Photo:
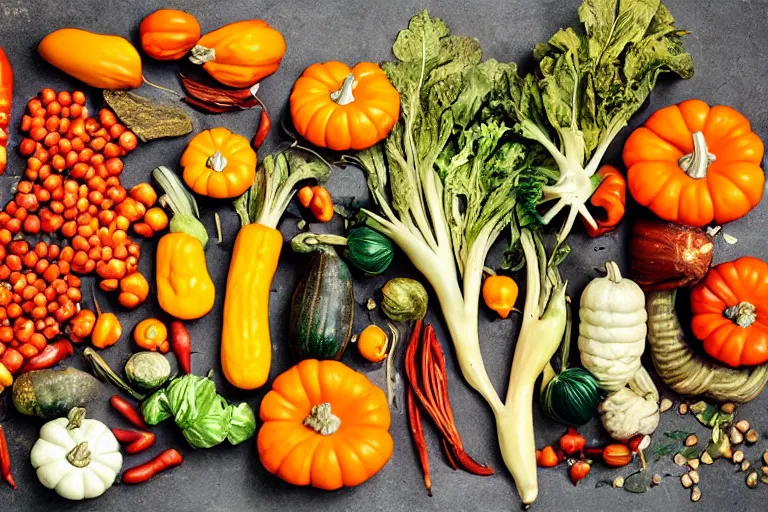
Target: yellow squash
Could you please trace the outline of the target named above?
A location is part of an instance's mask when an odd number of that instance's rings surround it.
[[[163,310],[174,317],[184,320],[198,319],[208,313],[213,307],[215,296],[214,285],[208,273],[204,250],[200,240],[193,236],[182,232],[165,234],[159,241],[156,253],[156,277],[158,301]]]

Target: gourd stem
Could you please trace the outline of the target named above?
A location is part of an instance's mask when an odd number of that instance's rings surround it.
[[[328,234],[318,234],[309,232],[296,235],[291,242],[292,251],[299,253],[308,253],[313,251],[320,246],[324,245],[329,246],[347,246],[347,238],[338,235]]]
[[[206,167],[216,172],[222,172],[226,167],[228,163],[226,158],[220,151],[216,150],[213,155],[208,158],[206,162]]]
[[[81,407],[75,407],[69,411],[67,418],[69,422],[67,426],[67,430],[73,430],[82,426],[82,422],[85,417],[86,410]]]
[[[559,373],[563,373],[567,369],[569,360],[572,328],[572,320],[571,303],[570,298],[566,295],[566,326],[565,328],[561,351],[561,365]]]
[[[84,441],[80,443],[67,454],[66,457],[67,461],[73,466],[79,468],[85,468],[91,463],[91,453],[88,447],[88,443]]]
[[[355,78],[353,74],[349,74],[345,79],[340,89],[330,94],[331,99],[339,105],[346,105],[355,101],[352,91],[356,84]]]
[[[607,278],[613,283],[617,283],[621,282],[622,276],[619,267],[614,261],[610,261],[605,264],[607,274]]]
[[[190,62],[197,65],[201,65],[207,62],[215,60],[216,55],[215,53],[215,49],[206,47],[201,45],[197,45],[192,48],[190,57],[189,58]]]
[[[313,406],[309,415],[303,420],[303,425],[313,429],[315,432],[324,436],[331,435],[338,431],[341,425],[341,420],[331,412],[331,404],[327,402]]]
[[[708,149],[705,138],[702,132],[698,131],[693,134],[694,149],[692,153],[685,155],[679,159],[678,164],[682,170],[686,172],[691,177],[695,179],[701,179],[706,177],[708,166],[716,160],[716,156],[708,152]]]
[[[755,322],[757,317],[755,306],[748,302],[744,301],[727,308],[723,312],[723,316],[743,328],[747,328]]]

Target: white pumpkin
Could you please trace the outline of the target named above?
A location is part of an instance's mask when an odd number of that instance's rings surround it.
[[[98,497],[111,487],[116,480],[122,466],[122,457],[119,444],[112,432],[100,420],[84,419],[85,409],[75,407],[66,418],[59,418],[44,424],[40,431],[40,436],[33,447],[31,454],[31,462],[41,483],[49,489],[54,489],[62,497],[72,500],[79,500]]]
[[[593,279],[587,286],[581,296],[579,315],[580,319],[578,345],[582,365],[595,375],[603,389],[607,391],[616,391],[624,387],[634,375],[640,367],[640,359],[645,347],[647,313],[645,309],[645,295],[637,284],[628,279],[623,279],[616,263],[610,260],[606,265],[607,277]]]
[[[614,439],[620,441],[625,441],[638,434],[649,435],[656,431],[660,418],[658,404],[652,396],[646,397],[642,396],[633,390],[625,387],[608,395],[598,408],[603,426],[609,435]]]

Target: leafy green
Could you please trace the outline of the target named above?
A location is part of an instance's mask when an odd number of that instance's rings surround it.
[[[148,424],[155,425],[172,417],[186,439],[192,448],[209,448],[227,440],[234,446],[254,436],[256,424],[253,411],[248,404],[243,403],[237,406],[230,405],[223,397],[217,394],[214,382],[209,378],[190,375],[185,375],[172,381],[167,388],[159,390],[142,403],[142,414]]]

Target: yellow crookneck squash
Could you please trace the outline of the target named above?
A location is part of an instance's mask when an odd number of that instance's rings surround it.
[[[250,187],[254,180],[257,161],[257,156],[247,139],[222,127],[217,127],[198,133],[189,143],[181,158],[184,181],[195,193],[212,198],[233,198],[241,195]]]
[[[237,236],[231,259],[224,302],[222,333],[221,358],[222,369],[227,381],[238,388],[248,390],[255,389],[265,384],[269,377],[272,350],[269,323],[269,301],[272,281],[276,271],[283,242],[282,235],[276,228],[299,183],[309,180],[324,182],[330,174],[330,166],[314,156],[309,160],[302,157],[298,148],[291,148],[265,158],[259,171],[263,175],[256,179],[250,189],[233,203],[241,221],[241,229]]]
[[[277,71],[286,49],[285,41],[281,33],[262,20],[245,20],[226,25],[203,36],[192,49],[190,60],[193,64],[201,65],[214,79],[228,86],[239,88],[248,87]]]
[[[170,232],[162,237],[158,244],[156,254],[156,280],[159,305],[167,313],[179,319],[188,320],[200,318],[212,309],[215,298],[215,287],[208,273],[204,250],[209,238],[204,226],[198,219],[197,207],[193,197],[186,191],[178,178],[168,168],[161,166],[152,171],[155,179],[165,192],[163,199],[173,212],[170,224]]]
[[[363,150],[386,138],[399,117],[400,107],[400,96],[381,68],[374,63],[362,62],[350,69],[346,64],[334,61],[310,65],[295,83],[290,99],[290,109],[293,123],[298,133],[314,145],[336,151]]]
[[[257,445],[261,462],[267,470],[290,484],[332,490],[361,484],[377,473],[389,461],[395,445],[388,431],[391,419],[385,394],[364,376],[338,361],[305,360],[282,374],[274,381],[273,388],[262,400],[260,415],[263,424],[258,434]]]
[[[104,35],[73,28],[64,28],[52,32],[43,38],[38,47],[38,52],[44,60],[68,74],[93,87],[111,90],[135,89],[142,84],[142,65],[138,50],[125,38],[113,35]]]

